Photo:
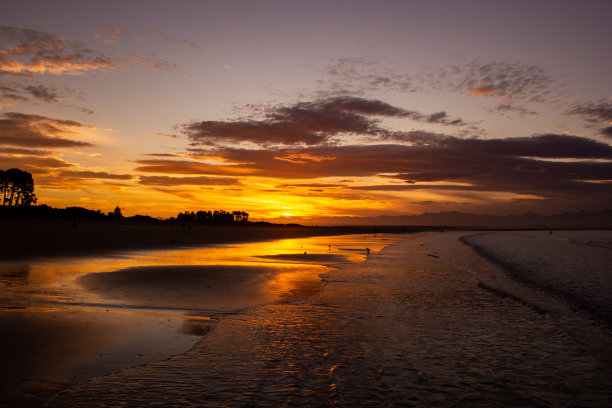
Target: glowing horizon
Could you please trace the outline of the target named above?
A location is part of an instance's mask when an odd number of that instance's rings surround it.
[[[109,212],[118,205],[125,215],[143,214],[166,218],[186,210],[244,210],[255,220],[306,220],[324,216],[412,215],[426,212],[453,211],[504,215],[530,212],[551,213],[612,208],[612,90],[608,66],[612,66],[611,29],[606,19],[612,9],[608,2],[515,2],[511,4],[427,2],[321,2],[187,2],[152,4],[148,2],[83,2],[8,1],[0,18],[0,169],[19,168],[33,173],[39,203],[57,207],[78,206]],[[555,6],[555,19],[549,16],[549,6]],[[489,21],[507,21],[493,28]]]

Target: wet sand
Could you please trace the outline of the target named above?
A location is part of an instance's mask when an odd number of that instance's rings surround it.
[[[192,249],[153,251],[131,251],[100,256],[68,258],[52,258],[30,261],[3,262],[0,266],[0,323],[4,333],[0,341],[0,407],[41,407],[51,396],[70,385],[133,366],[162,360],[190,349],[224,318],[259,305],[276,304],[300,304],[317,294],[324,283],[319,275],[329,269],[318,264],[366,259],[364,248],[341,255],[327,245],[331,242],[362,247],[364,238],[372,245],[373,240],[365,236],[348,236],[276,241]],[[381,237],[374,247],[382,248],[389,239]]]
[[[170,406],[428,406],[525,407],[558,406],[609,407],[612,402],[611,365],[587,347],[590,337],[576,339],[578,334],[596,333],[610,345],[610,334],[578,315],[555,297],[520,284],[498,266],[490,263],[459,241],[459,233],[420,236],[388,247],[380,253],[372,253],[365,263],[346,264],[323,275],[326,284],[321,292],[310,301],[302,304],[275,304],[252,308],[223,318],[211,333],[189,352],[159,362],[127,369],[74,386],[55,396],[48,404],[53,407]],[[566,323],[572,319],[581,322],[568,332]],[[488,290],[482,283],[499,290]]]
[[[476,234],[462,239],[474,247],[481,254],[505,267],[517,280],[549,292],[570,303],[576,311],[584,311],[600,321],[612,331],[612,231],[556,231],[552,233],[545,231],[508,231]]]
[[[42,407],[49,398],[67,386],[133,366],[164,359],[171,355],[182,353],[191,348],[215,325],[218,319],[205,317],[189,319],[176,315],[171,315],[172,311],[150,310],[146,316],[135,310],[126,309],[122,310],[88,308],[44,307],[29,307],[20,309],[0,310],[0,325],[2,332],[0,355],[0,407]]]
[[[111,302],[129,307],[152,308],[173,308],[185,310],[208,311],[235,311],[270,303],[287,303],[303,301],[315,295],[320,290],[321,282],[316,273],[305,276],[298,280],[293,279],[291,287],[281,288],[275,287],[274,282],[280,276],[299,272],[296,268],[264,266],[255,267],[230,265],[226,266],[191,265],[183,266],[134,267],[112,272],[92,273],[78,278],[77,282],[87,290],[96,293]]]
[[[190,349],[226,314],[268,303],[295,303],[307,300],[319,291],[322,283],[316,272],[292,277],[297,272],[295,267],[195,266],[132,267],[116,271],[86,274],[75,280],[91,296],[97,296],[103,303],[77,301],[73,304],[62,302],[55,306],[43,301],[40,306],[6,307],[0,310],[0,325],[3,329],[0,352],[0,406],[15,407],[30,407],[41,406],[54,394],[69,385],[136,365],[158,361]],[[279,286],[277,278],[287,281]]]

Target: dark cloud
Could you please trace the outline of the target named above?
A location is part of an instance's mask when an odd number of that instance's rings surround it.
[[[88,71],[113,68],[120,64],[112,57],[96,53],[78,41],[71,40],[48,33],[25,29],[2,26],[0,30],[0,75],[34,76],[47,73],[54,74],[81,74]]]
[[[209,174],[214,175],[231,175],[242,174],[251,175],[256,171],[247,167],[241,167],[236,165],[218,166],[191,160],[176,160],[154,159],[148,160],[139,160],[135,161],[140,165],[134,169],[140,172],[191,175]]]
[[[38,85],[34,86],[26,86],[25,89],[30,95],[37,99],[42,100],[46,102],[56,102],[58,99],[58,95],[56,91],[51,87],[47,87],[43,85]]]
[[[342,93],[362,94],[371,91],[386,89],[397,90],[403,92],[411,92],[422,91],[424,87],[408,75],[390,73],[387,67],[376,60],[370,60],[362,58],[347,57],[338,59],[336,62],[327,67],[325,74],[331,79],[325,86],[328,91],[323,93],[331,92],[335,94]]]
[[[221,177],[195,176],[196,177],[180,177],[158,176],[140,176],[140,184],[144,185],[167,186],[189,185],[208,186],[218,186],[241,185],[241,182],[237,178]]]
[[[60,168],[73,167],[73,165],[63,160],[57,158],[51,157],[27,156],[4,156],[0,155],[0,168],[4,169],[11,168],[18,168],[29,171],[38,173],[43,172],[48,172]]]
[[[215,158],[225,160],[224,166],[217,166],[195,160],[142,160],[137,170],[144,172],[189,175],[238,175],[288,179],[312,179],[322,177],[367,177],[378,176],[403,183],[365,186],[336,186],[340,188],[373,191],[415,191],[434,190],[474,192],[505,192],[555,198],[588,194],[607,200],[612,199],[612,185],[609,181],[612,173],[612,146],[593,140],[574,136],[549,134],[503,139],[465,139],[424,132],[403,133],[403,142],[411,144],[347,145],[328,145],[291,148],[254,149],[223,148],[193,151],[195,157],[203,160]],[[278,188],[296,186],[325,188],[330,186],[307,183],[292,183]]]
[[[155,54],[142,55],[118,58],[92,49],[84,43],[52,34],[29,29],[1,26],[0,31],[0,76],[31,77],[44,74],[61,75],[79,75],[89,72],[112,70],[123,66],[134,68],[150,68],[168,72],[172,72],[180,68],[177,64],[161,59]],[[107,29],[105,38],[99,37],[106,44],[112,44],[125,37],[133,39],[139,39],[127,32],[115,29]],[[127,50],[125,54],[131,54]]]
[[[180,157],[182,156],[178,154],[168,153],[149,153],[151,154],[146,154],[146,156],[157,157]]]
[[[597,102],[588,102],[574,105],[568,109],[567,113],[570,114],[580,115],[590,122],[612,124],[612,100],[603,99]]]
[[[309,188],[325,188],[342,187],[346,185],[344,184],[343,184],[321,183],[302,183],[298,184],[285,184],[277,185],[276,188],[282,189],[298,187]]]
[[[32,115],[13,112],[9,112],[0,116],[0,144],[24,147],[87,147],[92,146],[90,143],[68,139],[63,137],[65,135],[74,135],[78,134],[78,129],[84,126],[80,123],[69,120],[62,120],[36,115]]]
[[[612,138],[612,126],[608,126],[600,130],[600,133],[604,135],[604,136],[608,138]]]
[[[502,103],[488,110],[489,112],[502,114],[503,115],[508,113],[512,113],[517,114],[522,117],[528,115],[538,115],[538,113],[534,111],[531,111],[523,107],[517,106],[510,104]]]
[[[219,121],[206,121],[183,124],[183,131],[188,137],[193,145],[213,145],[219,143],[230,143],[249,142],[264,146],[279,145],[317,145],[334,144],[342,134],[351,134],[381,136],[388,132],[380,126],[378,117],[399,117],[427,123],[458,126],[466,124],[460,119],[449,118],[446,112],[439,112],[428,115],[396,107],[377,100],[352,97],[337,97],[311,102],[302,102],[289,106],[278,106],[267,109],[264,120],[243,120],[227,122]]]
[[[552,93],[559,88],[558,79],[540,66],[503,62],[483,62],[477,60],[467,64],[451,66],[439,69],[433,68],[411,74],[389,73],[388,67],[378,61],[359,58],[341,58],[327,68],[326,73],[330,80],[324,82],[326,88],[337,93],[361,94],[380,89],[407,92],[427,92],[433,90],[449,90],[461,93],[470,93],[476,95],[503,97],[538,102],[550,99]]]
[[[8,85],[2,84],[0,87],[0,103],[2,99],[6,100],[15,101],[24,101],[28,99],[25,95],[24,97],[22,90],[17,86]]]
[[[114,174],[106,172],[90,171],[74,171],[64,170],[59,173],[59,176],[64,177],[70,178],[87,179],[101,179],[124,180],[131,180],[134,176],[127,174]]]
[[[517,63],[498,62],[486,63],[474,61],[462,66],[456,66],[440,71],[437,76],[452,89],[462,92],[468,92],[476,95],[499,96],[537,102],[546,100],[552,89],[555,79],[542,67]]]
[[[149,55],[145,56],[141,56],[134,58],[129,61],[133,66],[143,68],[150,68],[166,72],[171,73],[179,69],[181,65],[164,60],[160,59],[157,55]]]
[[[426,146],[438,148],[445,150],[466,150],[473,154],[485,154],[499,156],[504,156],[554,158],[595,159],[612,157],[612,147],[594,140],[576,136],[552,134],[542,134],[529,137],[523,137],[499,139],[463,139],[451,136],[421,131],[412,131],[414,132],[396,133],[389,137],[395,140],[412,143],[417,146]]]
[[[35,100],[51,103],[57,102],[71,91],[66,89],[59,91],[54,87],[40,84],[32,85],[24,85],[16,83],[4,83],[0,85],[0,103],[2,99],[13,102],[19,102]]]

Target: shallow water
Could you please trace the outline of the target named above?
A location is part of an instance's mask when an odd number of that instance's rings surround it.
[[[574,309],[584,311],[612,329],[612,231],[555,231],[554,234],[547,231],[511,231],[477,234],[464,238],[466,242],[474,246],[478,251],[505,266],[515,278],[532,286],[549,292],[567,301]]]
[[[577,331],[568,332],[559,319],[572,312],[555,298],[516,283],[505,271],[488,262],[458,240],[460,233],[419,236],[390,246],[379,253],[372,253],[365,263],[347,263],[324,274],[326,285],[320,294],[304,304],[269,304],[227,316],[191,351],[160,362],[128,369],[70,388],[53,399],[49,406],[67,407],[90,406],[102,407],[128,406],[417,406],[543,407],[550,406],[612,407],[611,366],[588,347],[588,341],[576,341]],[[587,327],[610,344],[610,336],[585,320],[582,327]]]
[[[327,264],[339,265],[363,262],[367,257],[367,246],[373,253],[403,238],[399,235],[377,234],[290,239],[255,243],[172,250],[125,252],[114,256],[46,259],[29,262],[0,262],[0,321],[5,335],[0,340],[0,406],[41,406],[47,398],[68,384],[136,365],[159,360],[188,350],[220,320],[228,314],[260,305],[302,303],[318,293],[323,283],[319,275],[330,270]]]
[[[310,275],[314,281],[319,281],[318,274],[327,270],[324,265],[363,261],[367,258],[366,250],[368,246],[374,252],[393,242],[401,239],[402,235],[388,234],[354,235],[288,239],[244,244],[222,245],[176,250],[128,251],[114,256],[57,258],[43,260],[0,263],[0,304],[7,305],[30,304],[35,302],[69,304],[69,303],[98,304],[109,299],[84,290],[77,282],[78,278],[89,273],[112,272],[134,267],[187,266],[204,265],[265,266],[286,271],[292,269],[300,271],[300,276]],[[229,297],[222,309],[226,310],[232,308]],[[279,278],[278,282],[291,280],[287,276]],[[273,302],[269,299],[262,299],[263,303]]]

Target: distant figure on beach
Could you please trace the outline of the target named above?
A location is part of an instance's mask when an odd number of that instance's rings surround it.
[[[369,255],[370,253],[370,249],[368,248],[366,248],[366,255],[370,256]]]
[[[72,228],[75,229],[77,228],[77,223],[76,219],[73,219]]]
[[[552,230],[550,230],[549,233],[550,234],[552,235]]]

